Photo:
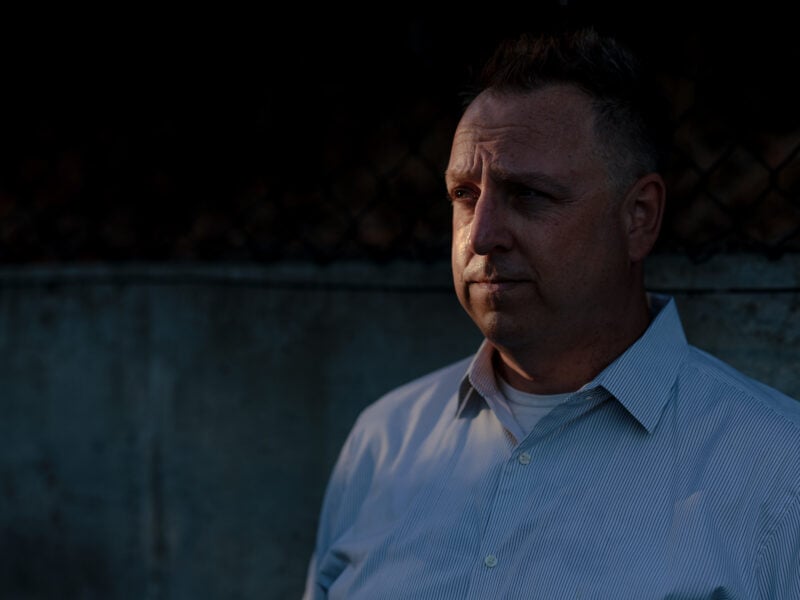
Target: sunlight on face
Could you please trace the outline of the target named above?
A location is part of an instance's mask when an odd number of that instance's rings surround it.
[[[594,142],[593,115],[588,97],[571,86],[555,85],[524,94],[502,95],[484,91],[467,110],[456,130],[445,180],[453,206],[452,266],[456,292],[460,302],[484,334],[498,346],[510,348],[537,346],[553,350],[589,339],[601,325],[606,325],[617,311],[629,265],[624,224],[602,160]]]

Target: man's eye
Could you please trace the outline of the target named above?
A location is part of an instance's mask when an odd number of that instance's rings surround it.
[[[475,192],[469,189],[465,188],[455,188],[449,193],[450,199],[454,202],[461,202],[470,201],[475,198]]]
[[[550,197],[546,194],[538,190],[530,188],[521,188],[515,191],[515,196],[521,199],[526,201],[546,199]]]

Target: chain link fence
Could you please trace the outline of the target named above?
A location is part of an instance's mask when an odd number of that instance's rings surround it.
[[[6,70],[0,136],[0,261],[7,264],[76,261],[284,261],[393,260],[438,261],[449,257],[450,208],[444,194],[443,173],[460,108],[457,95],[471,65],[510,30],[508,24],[485,23],[480,44],[461,39],[444,24],[406,18],[361,32],[339,35],[318,24],[296,43],[251,36],[222,48],[197,39],[183,40],[185,51],[164,53],[164,46],[152,43],[150,52],[115,41],[116,31],[107,32],[104,57],[95,50],[58,52],[51,48],[34,58],[36,67]],[[800,100],[791,83],[799,56],[796,39],[753,24],[751,29],[696,29],[629,35],[655,57],[673,104],[677,126],[667,214],[657,252],[683,253],[700,262],[718,253],[755,252],[774,258],[800,250]]]

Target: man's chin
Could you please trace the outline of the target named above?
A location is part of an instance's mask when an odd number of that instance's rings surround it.
[[[511,347],[519,344],[522,338],[523,331],[517,319],[513,319],[506,315],[498,311],[494,311],[489,314],[485,314],[475,321],[478,327],[486,338],[495,346],[504,347]]]

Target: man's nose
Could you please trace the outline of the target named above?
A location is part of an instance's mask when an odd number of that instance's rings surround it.
[[[503,252],[508,250],[512,247],[513,239],[510,220],[512,216],[501,195],[494,191],[483,190],[475,204],[473,216],[470,228],[469,243],[473,253],[480,255],[486,255],[496,252]]]

